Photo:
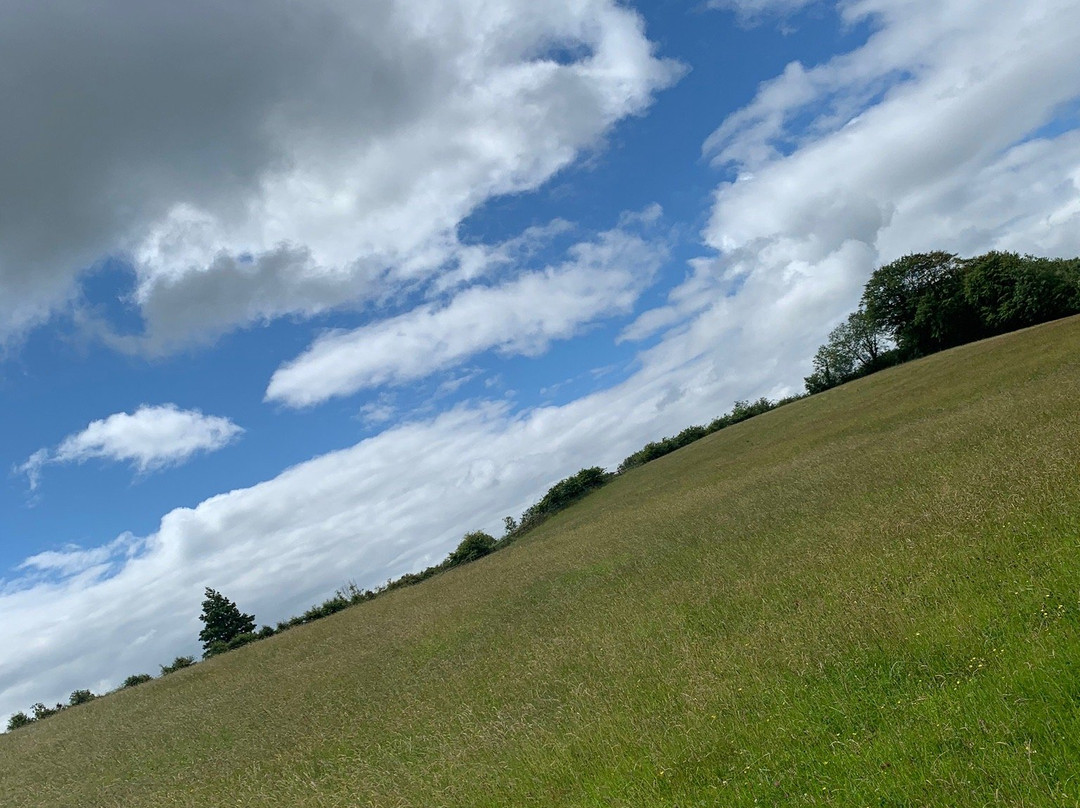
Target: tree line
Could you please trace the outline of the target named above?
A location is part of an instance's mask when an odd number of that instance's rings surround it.
[[[200,638],[204,660],[330,615],[402,587],[415,585],[447,570],[474,561],[506,547],[553,516],[621,475],[711,434],[800,399],[870,373],[941,350],[1080,312],[1080,259],[1048,259],[994,251],[965,260],[945,251],[907,255],[876,270],[865,285],[859,307],[832,331],[813,357],[813,372],[805,380],[805,392],[775,401],[763,397],[753,401],[737,400],[731,410],[706,424],[687,427],[675,435],[651,442],[626,457],[612,474],[599,466],[586,468],[552,485],[543,497],[517,517],[504,517],[504,535],[498,539],[480,530],[467,533],[445,560],[418,572],[405,574],[377,588],[361,590],[351,581],[322,603],[277,624],[256,629],[254,616],[242,613],[234,602],[208,587],[202,605]],[[90,690],[75,690],[66,704],[37,704],[10,717],[7,730],[13,730],[98,698]],[[162,677],[196,663],[193,656],[178,656],[168,665],[160,665]],[[128,676],[117,690],[134,687],[154,678],[146,673]]]
[[[995,251],[968,258],[942,251],[907,255],[875,270],[865,285],[858,308],[829,334],[826,343],[819,347],[813,358],[813,372],[804,381],[810,395],[887,367],[956,346],[1067,316],[1080,312],[1080,258],[1052,259]]]

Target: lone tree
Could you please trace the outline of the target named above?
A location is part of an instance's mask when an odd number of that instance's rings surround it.
[[[241,613],[236,604],[213,589],[207,588],[205,592],[206,598],[202,603],[202,613],[199,619],[205,624],[198,637],[203,645],[204,652],[210,652],[213,647],[219,644],[223,647],[239,635],[253,633],[255,629],[254,615]]]
[[[450,567],[473,561],[490,553],[495,549],[496,541],[493,537],[483,531],[475,531],[465,535],[459,545],[449,556],[445,564]]]

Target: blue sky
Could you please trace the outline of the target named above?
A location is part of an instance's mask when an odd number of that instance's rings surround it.
[[[204,586],[217,587],[271,625],[323,598],[350,579],[365,587],[442,559],[467,529],[499,531],[503,515],[518,514],[556,480],[589,464],[612,465],[647,441],[725,412],[735,399],[799,391],[816,344],[853,305],[872,268],[912,250],[1080,254],[1079,11],[1069,2],[857,1],[745,0],[705,4],[459,0],[443,4],[268,1],[255,19],[234,4],[205,0],[179,10],[102,0],[75,8],[0,6],[0,64],[9,123],[0,138],[0,417],[4,417],[0,615],[5,647],[25,649],[0,661],[0,714],[88,687],[99,691],[197,648],[198,606]]]

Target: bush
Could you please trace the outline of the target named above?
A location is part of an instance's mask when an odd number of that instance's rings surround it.
[[[228,645],[229,644],[223,641],[216,641],[204,650],[203,657],[205,660],[230,650]]]
[[[550,516],[566,508],[592,491],[606,484],[613,476],[600,467],[592,467],[581,470],[576,474],[562,480],[551,487],[541,500],[526,510],[521,518],[518,530],[523,531],[535,526]]]
[[[496,540],[488,534],[481,531],[475,531],[465,535],[455,550],[451,553],[446,562],[447,567],[455,566],[476,560],[492,552],[496,544]]]
[[[136,686],[152,680],[152,676],[148,674],[137,674],[126,677],[120,688],[124,689]]]
[[[43,703],[39,702],[31,707],[34,715],[35,720],[41,720],[52,716],[65,709],[64,705],[58,703],[53,707],[48,707]]]
[[[259,639],[257,635],[253,633],[245,633],[236,636],[229,640],[226,646],[229,651],[246,645]]]
[[[74,690],[69,697],[69,706],[76,706],[87,703],[95,699],[97,697],[89,690]]]
[[[311,622],[328,616],[337,612],[341,611],[351,605],[351,601],[340,594],[338,594],[319,605],[314,606],[304,612],[300,619],[304,623]]]
[[[177,671],[195,664],[195,660],[193,656],[177,656],[170,665],[160,665],[161,673],[163,676]]]
[[[28,715],[24,711],[20,711],[13,714],[9,719],[6,730],[11,731],[26,726],[34,722],[34,718]]]

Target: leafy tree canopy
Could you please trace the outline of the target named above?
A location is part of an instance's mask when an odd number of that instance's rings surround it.
[[[447,565],[451,566],[471,562],[492,552],[496,545],[496,539],[485,532],[477,531],[466,534],[458,546],[450,555],[447,560]]]
[[[965,259],[951,253],[938,251],[904,256],[876,270],[865,285],[860,308],[829,334],[828,340],[814,356],[814,372],[806,378],[807,391],[814,393],[893,364],[955,346],[1080,312],[1080,259],[1047,259],[995,251]]]
[[[255,621],[253,615],[242,613],[234,602],[215,590],[208,587],[205,591],[205,599],[202,603],[202,611],[200,618],[204,625],[198,636],[203,645],[204,653],[217,643],[228,644],[239,635],[255,633]]]

